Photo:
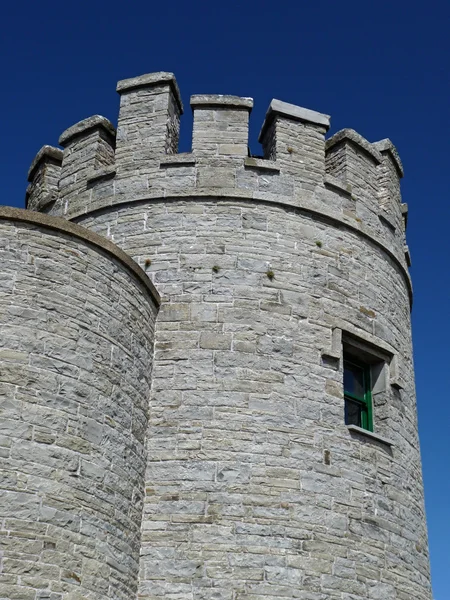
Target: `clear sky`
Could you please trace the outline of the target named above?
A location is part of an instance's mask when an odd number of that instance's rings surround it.
[[[415,293],[413,326],[420,429],[434,594],[436,600],[450,599],[450,509],[450,462],[449,457],[450,405],[444,373],[450,373],[450,296],[449,263],[450,195],[448,191],[450,160],[450,2],[418,2],[401,0],[355,1],[220,1],[124,1],[11,2],[3,9],[0,30],[3,92],[0,97],[2,204],[23,206],[28,166],[42,144],[56,145],[60,133],[74,123],[93,114],[102,114],[116,123],[119,99],[114,89],[117,80],[155,71],[173,71],[177,78],[187,113],[183,117],[180,151],[190,150],[191,118],[188,99],[192,93],[223,93],[254,97],[255,103],[251,121],[251,151],[260,154],[257,137],[267,106],[273,97],[332,115],[330,134],[350,126],[372,142],[389,136],[397,146],[404,165],[403,200],[409,204],[408,241],[412,257],[412,274]]]

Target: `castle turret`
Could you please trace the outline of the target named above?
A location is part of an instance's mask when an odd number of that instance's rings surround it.
[[[121,100],[115,153],[101,166],[95,150],[80,165],[80,184],[63,204],[59,198],[45,209],[50,215],[63,215],[70,226],[102,239],[145,270],[162,299],[155,323],[153,364],[149,351],[155,307],[134,271],[127,286],[97,283],[103,310],[91,327],[123,352],[115,382],[126,381],[126,391],[118,400],[106,389],[98,406],[117,406],[119,431],[127,431],[129,407],[146,396],[145,475],[142,469],[142,429],[131,427],[134,454],[127,453],[124,436],[112,443],[103,459],[115,482],[125,471],[123,492],[116,489],[118,512],[107,520],[97,515],[116,503],[99,484],[93,487],[95,527],[83,532],[86,550],[80,551],[79,585],[87,598],[134,598],[135,548],[140,548],[140,568],[135,580],[140,600],[181,597],[193,600],[257,600],[262,598],[431,600],[431,592],[412,358],[410,311],[412,295],[405,244],[406,205],[401,203],[399,181],[404,169],[390,140],[371,143],[349,128],[324,139],[331,123],[327,115],[273,99],[260,133],[264,158],[249,155],[248,128],[253,99],[222,95],[195,95],[190,99],[194,115],[192,152],[177,153],[179,118],[183,110],[174,75],[159,72],[118,83]],[[61,284],[83,302],[75,313],[89,318],[91,299],[76,289],[77,272]],[[141,311],[113,328],[108,322],[120,305],[121,315],[132,298]],[[96,554],[98,570],[92,573],[91,552],[109,542],[104,564]],[[57,571],[46,589],[73,591]],[[73,348],[71,362],[98,353],[82,344]],[[60,506],[69,493],[57,484],[51,501]],[[145,493],[143,505],[129,505],[131,488]],[[53,457],[53,447],[31,438],[44,457]],[[43,292],[30,283],[22,290],[36,301]],[[96,258],[89,252],[75,271],[87,269]],[[61,368],[59,355],[50,352],[46,366]],[[133,550],[119,542],[123,523]],[[34,583],[23,579],[11,582],[27,589]],[[39,529],[39,511],[27,519]],[[100,253],[107,266],[118,258]],[[98,593],[97,580],[112,582]],[[136,360],[142,367],[141,376],[131,369]],[[71,389],[54,403],[73,398]],[[110,289],[119,294],[111,306]],[[131,527],[123,513],[133,516]],[[58,467],[65,477],[69,467]],[[124,575],[122,557],[128,557]]]
[[[0,512],[2,527],[2,577],[0,581],[0,598],[78,599],[87,598],[135,599],[137,586],[146,461],[145,440],[148,425],[154,326],[160,297],[147,277],[131,258],[105,238],[68,221],[32,211],[0,207],[0,220],[2,276],[0,286],[0,395],[2,399],[1,438],[2,483],[0,487]]]

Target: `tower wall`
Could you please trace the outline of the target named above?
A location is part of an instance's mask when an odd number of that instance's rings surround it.
[[[136,133],[142,120],[144,136],[128,137],[126,153],[116,152],[114,164],[91,171],[86,184],[63,207],[55,203],[52,210],[111,240],[147,270],[163,300],[156,323],[138,598],[249,599],[295,597],[304,600],[430,599],[428,552],[417,428],[410,322],[412,294],[404,236],[405,205],[401,204],[398,183],[403,171],[394,147],[388,140],[372,144],[351,130],[344,130],[325,140],[329,116],[273,100],[260,133],[265,158],[245,156],[251,99],[209,95],[193,96],[194,126],[192,153],[175,154],[173,140],[174,106],[181,107],[174,78],[165,73],[119,82],[118,91],[131,85],[140,95],[120,104],[119,126],[126,118]],[[347,348],[372,364],[374,429],[373,433],[344,423],[343,354]]]
[[[403,275],[381,249],[351,231],[296,209],[262,203],[211,199],[144,203],[82,220],[84,226],[109,235],[139,262],[151,258],[150,273],[163,299],[156,332],[141,560],[140,593],[142,598],[183,595],[190,598],[232,598],[236,593],[247,598],[296,596],[311,599],[340,597],[345,592],[356,598],[429,598],[427,544],[422,492],[411,352],[408,288]],[[403,389],[394,386],[394,364],[380,396],[375,399],[375,430],[383,441],[348,431],[343,416],[342,362],[330,357],[335,328],[398,357]]]
[[[2,567],[0,598],[14,599],[79,600],[132,599],[136,594],[145,467],[145,435],[147,427],[154,324],[159,298],[148,278],[126,255],[103,238],[66,221],[22,210],[1,208],[0,213],[1,264],[2,268],[0,303],[0,392],[2,410],[0,448],[2,478],[0,488]]]

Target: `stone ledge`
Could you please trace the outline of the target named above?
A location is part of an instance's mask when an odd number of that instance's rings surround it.
[[[362,150],[378,165],[382,163],[382,156],[377,148],[354,130],[346,128],[339,131],[326,141],[325,147],[326,151],[341,143],[349,142],[358,148]]]
[[[94,115],[79,122],[64,131],[59,138],[58,144],[64,147],[75,137],[84,134],[90,130],[98,129],[102,129],[115,140],[116,134],[116,129],[110,121],[101,115]]]
[[[242,109],[249,109],[250,112],[253,107],[253,99],[249,97],[242,97],[230,95],[199,94],[191,95],[190,102],[191,108],[205,106]]]
[[[377,215],[382,223],[392,230],[394,234],[396,230],[396,226],[393,220],[390,215],[386,212],[381,212]]]
[[[150,87],[165,84],[169,84],[180,109],[180,113],[183,114],[183,105],[181,100],[181,96],[176,79],[174,74],[170,72],[155,72],[123,80],[121,80],[117,83],[116,90],[119,94],[125,92],[141,88]]]
[[[411,267],[411,257],[408,245],[405,245],[404,248],[404,253],[406,262],[408,267]]]
[[[244,167],[247,168],[261,170],[271,171],[279,173],[281,169],[280,165],[275,161],[271,161],[267,159],[256,158],[252,157],[245,157],[244,160]]]
[[[380,153],[389,153],[393,161],[400,179],[404,176],[404,171],[402,163],[397,150],[395,146],[390,139],[386,138],[372,144]]]
[[[408,222],[408,204],[406,203],[401,203],[401,212],[404,222],[405,230],[406,230]]]
[[[11,207],[0,206],[0,220],[13,221],[18,221],[46,228],[69,235],[71,235],[111,255],[123,265],[145,288],[158,308],[160,306],[161,300],[158,292],[148,277],[133,259],[127,254],[110,241],[96,233],[63,218],[48,215],[44,213],[35,212]]]
[[[347,428],[351,433],[353,432],[357,434],[367,438],[384,444],[390,447],[394,446],[394,443],[390,440],[380,435],[362,428],[355,425],[348,425]]]
[[[324,183],[325,187],[330,187],[342,193],[351,198],[352,196],[352,190],[350,185],[343,181],[329,174],[325,174],[324,179]]]
[[[166,167],[175,166],[195,166],[196,162],[196,157],[191,153],[182,153],[180,154],[168,155],[160,160],[160,168]]]
[[[325,114],[320,113],[310,109],[305,108],[282,101],[281,100],[273,99],[270,104],[265,117],[259,136],[258,141],[261,142],[267,129],[276,115],[297,121],[305,122],[324,127],[327,132],[330,127],[330,116]]]
[[[31,164],[28,172],[27,179],[31,183],[41,162],[51,162],[57,165],[61,165],[63,156],[63,151],[59,148],[48,145],[44,145],[38,152],[33,160]]]
[[[116,165],[109,165],[92,171],[87,174],[86,183],[88,184],[92,184],[101,179],[106,179],[113,178],[116,173]]]

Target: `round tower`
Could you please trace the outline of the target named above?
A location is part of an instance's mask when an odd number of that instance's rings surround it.
[[[107,239],[63,219],[29,211],[0,206],[0,252],[2,272],[0,282],[0,377],[1,419],[0,458],[1,470],[0,501],[2,566],[0,598],[7,600],[103,600],[107,599],[128,600],[136,597],[139,565],[140,535],[146,461],[145,442],[147,428],[154,325],[160,297],[147,277],[129,257]]]
[[[371,143],[349,128],[324,139],[330,124],[329,116],[277,100],[271,101],[260,135],[264,157],[252,157],[248,150],[248,125],[253,99],[219,95],[196,95],[191,98],[194,121],[191,153],[177,154],[179,125],[183,107],[175,78],[171,73],[156,73],[119,82],[120,108],[117,131],[104,117],[92,117],[70,128],[59,138],[64,152],[46,146],[31,168],[28,207],[62,217],[109,239],[145,269],[162,298],[156,322],[150,405],[138,592],[138,599],[234,600],[271,598],[379,600],[430,600],[431,594],[412,357],[410,312],[412,296],[405,232],[407,209],[400,196],[401,161],[390,140]]]

